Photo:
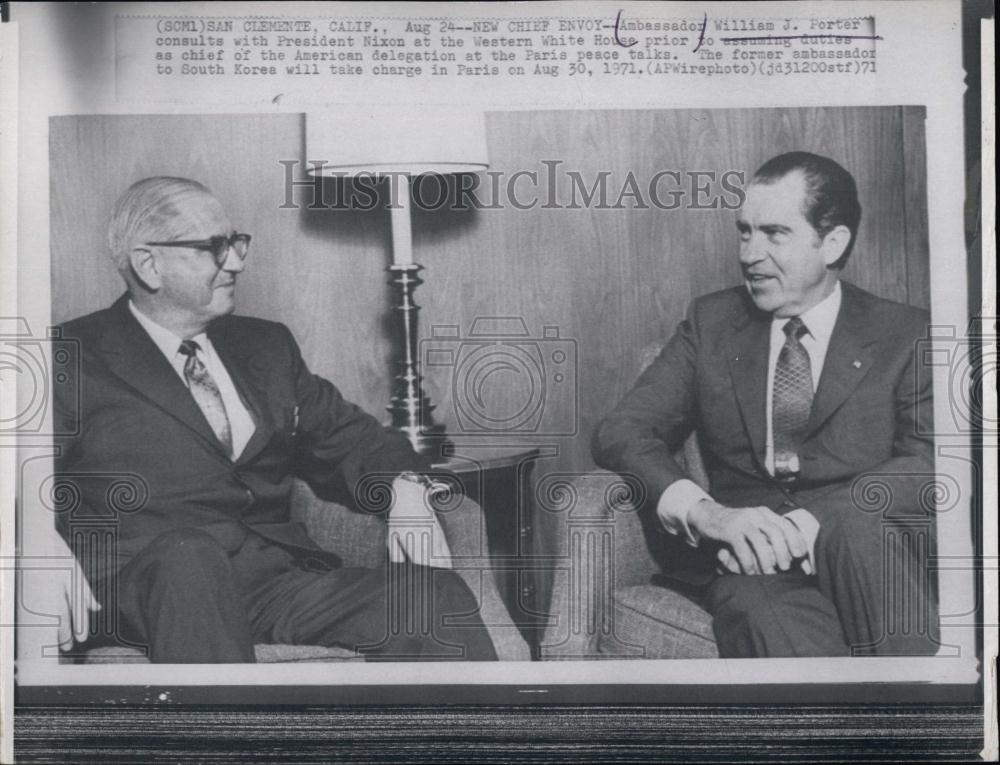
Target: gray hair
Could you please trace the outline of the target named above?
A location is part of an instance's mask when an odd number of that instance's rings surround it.
[[[149,240],[168,240],[182,237],[186,234],[183,205],[190,200],[207,197],[214,200],[212,193],[207,187],[195,181],[183,178],[160,176],[141,180],[132,185],[118,200],[113,211],[108,232],[108,242],[111,256],[119,273],[126,277],[130,269],[129,252],[136,243]]]

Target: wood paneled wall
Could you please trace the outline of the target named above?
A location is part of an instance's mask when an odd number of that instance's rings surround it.
[[[546,160],[561,162],[557,172],[575,171],[589,184],[606,171],[612,203],[631,170],[643,189],[656,171],[751,172],[766,159],[785,150],[804,149],[831,156],[856,175],[864,211],[859,238],[845,277],[876,294],[926,307],[929,301],[923,109],[904,107],[863,108],[500,112],[487,115],[491,169],[509,176],[519,170],[539,172],[540,204],[532,209],[418,210],[414,215],[415,258],[427,268],[417,294],[424,336],[432,325],[457,325],[466,332],[476,317],[521,317],[534,338],[548,325],[577,344],[577,435],[531,439],[522,434],[495,439],[499,443],[552,444],[560,451],[539,470],[586,470],[592,466],[588,447],[592,428],[633,382],[643,347],[670,336],[692,297],[738,282],[737,240],[732,209],[631,209],[571,209],[544,209]],[[255,245],[238,290],[238,312],[286,322],[295,333],[313,370],[333,380],[347,397],[379,415],[388,401],[391,347],[388,320],[389,212],[281,208],[285,198],[283,160],[303,157],[302,115],[204,115],[200,116],[94,116],[53,118],[51,128],[53,318],[57,323],[111,304],[123,287],[106,254],[106,227],[115,198],[132,182],[151,175],[179,175],[199,179],[215,191],[238,229],[253,233]],[[450,375],[441,368],[427,371],[426,384],[441,420],[457,431]],[[512,412],[524,390],[512,377],[510,387],[494,386],[486,403]],[[549,387],[550,405],[572,412],[567,385]],[[310,191],[297,190],[294,198],[308,202]],[[526,201],[530,183],[516,186]],[[563,175],[562,198],[567,199],[569,183]]]

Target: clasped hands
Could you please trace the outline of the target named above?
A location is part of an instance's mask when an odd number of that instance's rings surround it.
[[[394,563],[410,562],[418,565],[452,569],[452,556],[443,530],[430,501],[430,491],[422,484],[396,477],[392,485],[394,500],[388,516],[388,536],[387,540],[389,560]]]
[[[756,575],[790,571],[795,565],[805,574],[814,574],[809,554],[811,545],[795,523],[766,507],[728,507],[707,499],[702,499],[693,506],[688,516],[688,524],[703,540],[708,539],[721,544],[717,557],[719,573]]]

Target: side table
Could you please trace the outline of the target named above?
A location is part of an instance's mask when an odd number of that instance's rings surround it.
[[[531,475],[537,459],[545,456],[545,448],[464,446],[450,448],[445,458],[433,466],[454,473],[462,483],[465,495],[482,507],[486,523],[490,559],[500,595],[512,618],[531,648],[532,657],[537,658],[538,648],[546,623],[546,615],[538,611],[532,558],[534,530],[532,521],[534,513]]]

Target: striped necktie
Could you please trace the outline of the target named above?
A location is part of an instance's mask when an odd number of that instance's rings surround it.
[[[231,426],[219,388],[198,355],[201,348],[196,341],[186,340],[181,343],[179,352],[187,357],[184,367],[184,376],[191,393],[219,441],[228,453],[232,457],[233,447]]]

